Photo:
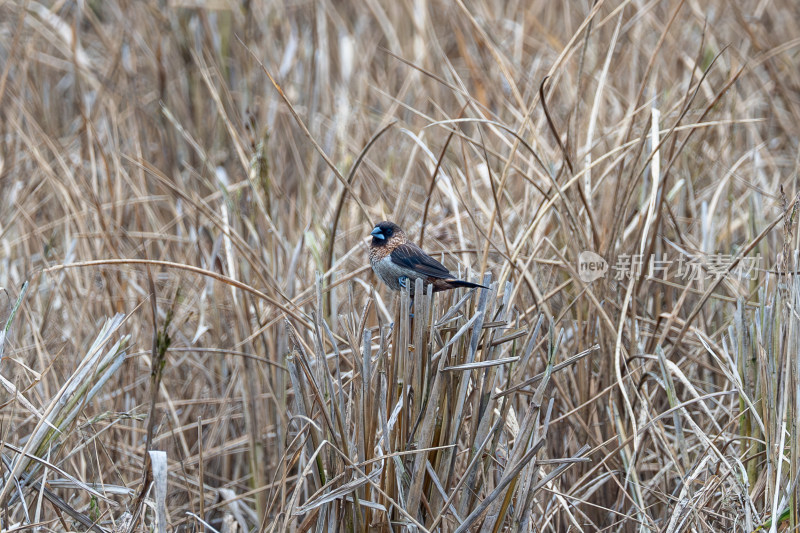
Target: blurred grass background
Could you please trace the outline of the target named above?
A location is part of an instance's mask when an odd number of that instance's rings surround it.
[[[798,524],[800,373],[795,199],[800,131],[800,5],[793,1],[625,1],[284,2],[219,0],[38,2],[0,1],[0,319],[1,527],[46,530],[377,530],[477,528],[488,531],[711,531],[794,530]],[[399,296],[380,286],[368,267],[366,238],[374,223],[388,217],[452,269],[493,282],[491,292],[436,295],[407,322]],[[606,276],[589,284],[578,275],[578,255],[587,250],[601,255],[610,267]],[[166,472],[159,474],[148,450],[166,451]],[[627,276],[630,257],[643,263],[643,275]],[[647,276],[651,260],[671,268]],[[749,280],[734,267],[755,265]]]

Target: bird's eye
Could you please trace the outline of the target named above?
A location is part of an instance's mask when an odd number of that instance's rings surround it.
[[[393,230],[392,229],[388,229],[385,231],[386,235],[391,236],[393,232]]]

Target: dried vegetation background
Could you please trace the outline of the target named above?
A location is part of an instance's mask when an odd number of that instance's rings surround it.
[[[4,531],[404,531],[684,531],[796,530],[799,521],[800,285],[796,280],[795,198],[800,127],[800,4],[793,0],[569,1],[352,1],[0,1],[0,383],[0,528]],[[396,221],[455,272],[491,283],[491,290],[416,297],[412,320],[406,295],[389,294],[367,267],[365,236],[384,217]],[[582,251],[594,251],[610,265],[606,276],[587,284],[578,271]]]

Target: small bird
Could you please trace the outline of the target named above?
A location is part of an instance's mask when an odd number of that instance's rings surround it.
[[[393,290],[399,290],[409,284],[413,285],[417,278],[422,278],[426,284],[432,284],[435,292],[461,287],[472,288],[489,288],[482,285],[455,278],[444,266],[426,253],[418,246],[408,240],[404,231],[392,222],[384,221],[377,224],[371,233],[372,237],[369,254],[370,262],[373,270],[380,280]]]

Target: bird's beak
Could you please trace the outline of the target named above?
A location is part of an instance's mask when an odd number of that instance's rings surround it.
[[[385,237],[382,232],[380,228],[376,227],[377,228],[374,228],[370,234],[371,235],[376,238],[383,240],[385,240]]]

